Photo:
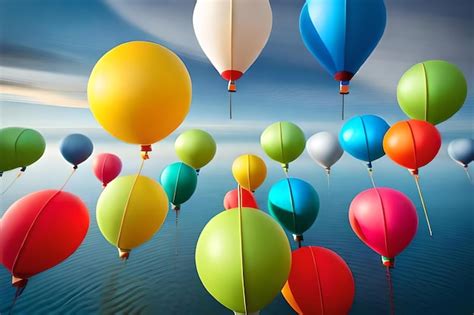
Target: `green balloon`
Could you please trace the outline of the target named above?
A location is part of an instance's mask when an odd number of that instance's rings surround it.
[[[283,121],[281,122],[277,122],[269,126],[263,131],[260,141],[263,149],[270,158],[283,164],[284,168],[287,169],[289,163],[298,158],[304,150],[306,141],[303,131],[296,125],[290,122]]]
[[[291,265],[291,251],[288,240],[282,228],[268,215],[260,210],[249,208],[242,208],[241,229],[239,222],[239,209],[233,209],[224,211],[212,218],[202,231],[196,247],[196,267],[200,278],[207,291],[218,301],[226,307],[238,313],[247,313],[259,311],[273,300],[278,295],[288,278]]]
[[[46,143],[42,135],[37,131],[32,129],[17,127],[0,128],[0,172],[11,170],[20,167],[24,168],[32,164],[41,158],[45,150]]]
[[[441,123],[449,118],[457,112],[463,105],[467,95],[467,85],[465,77],[458,67],[445,61],[439,60],[430,60],[415,65],[405,72],[398,83],[397,92],[397,96],[398,102],[401,108],[407,116],[413,119],[423,120],[435,124]]]
[[[160,181],[167,195],[175,210],[180,210],[180,205],[189,200],[195,191],[197,186],[197,178],[196,171],[191,167],[181,162],[176,162],[166,167],[161,174]]]
[[[198,170],[208,164],[213,158],[216,152],[216,143],[211,135],[205,131],[198,129],[190,129],[183,133],[176,139],[175,148],[177,154],[181,161],[197,170]]]

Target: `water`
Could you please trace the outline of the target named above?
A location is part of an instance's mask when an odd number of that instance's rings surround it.
[[[258,145],[258,132],[238,135],[222,131],[215,132],[219,147],[215,160],[201,171],[197,191],[190,201],[182,206],[177,230],[174,213],[170,212],[161,230],[147,243],[133,251],[128,262],[119,261],[115,248],[102,237],[95,220],[95,204],[101,192],[101,185],[92,174],[90,160],[81,165],[65,189],[75,193],[87,203],[91,218],[91,223],[87,237],[79,250],[63,263],[32,278],[13,311],[17,314],[88,314],[92,313],[189,314],[231,314],[208,294],[201,284],[195,269],[194,250],[200,232],[208,221],[221,210],[224,193],[236,187],[231,174],[231,165],[234,158],[240,154],[251,152],[264,156]],[[434,237],[429,237],[415,185],[407,171],[395,165],[386,157],[374,163],[375,179],[378,186],[386,186],[401,190],[409,196],[417,206],[420,222],[416,237],[409,247],[397,257],[392,276],[397,314],[470,314],[474,310],[473,285],[473,211],[474,201],[473,190],[463,170],[448,159],[444,145],[434,162],[420,170],[421,182],[430,215]],[[387,314],[389,310],[388,291],[385,272],[378,255],[364,245],[351,230],[348,220],[348,207],[355,194],[371,186],[365,166],[346,154],[334,168],[329,192],[324,172],[304,154],[290,166],[290,175],[307,180],[317,188],[321,199],[321,210],[315,224],[305,235],[304,245],[316,245],[330,248],[343,257],[352,270],[356,285],[356,295],[351,314]],[[57,141],[72,130],[41,130],[47,137],[48,146],[45,156],[26,173],[1,200],[0,214],[4,212],[11,203],[27,193],[42,189],[59,187],[69,174],[71,167],[59,155]],[[120,155],[124,163],[123,175],[137,171],[140,162],[138,148],[117,142],[100,130],[81,130],[91,137],[95,144],[95,152],[114,152]],[[172,146],[176,135],[154,147],[150,160],[146,161],[144,175],[157,178],[164,167],[177,159]],[[260,207],[266,211],[266,197],[271,184],[284,176],[278,164],[265,158],[269,171],[268,178],[256,194]],[[0,313],[7,313],[14,294],[9,273],[0,266]],[[280,294],[265,310],[261,314],[290,314],[294,313]],[[1,180],[3,188],[15,176],[15,172],[9,172]]]

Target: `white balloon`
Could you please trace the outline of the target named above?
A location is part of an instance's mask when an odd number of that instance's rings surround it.
[[[340,159],[344,152],[339,143],[337,136],[329,132],[323,131],[315,134],[308,139],[306,145],[306,149],[310,157],[317,163],[324,168],[329,174],[331,166],[337,162]]]
[[[266,44],[272,28],[272,13],[269,0],[198,0],[194,9],[193,20],[194,30],[199,43],[205,54],[224,79],[231,80],[229,76],[233,70],[232,80],[238,79],[254,62]]]

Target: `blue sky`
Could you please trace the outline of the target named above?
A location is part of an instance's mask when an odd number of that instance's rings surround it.
[[[207,60],[197,44],[192,27],[192,13],[195,0],[62,0],[1,0],[0,22],[2,31],[0,69],[2,126],[17,125],[37,127],[98,127],[88,109],[70,107],[87,107],[86,86],[88,76],[96,60],[109,49],[122,42],[133,40],[150,40],[166,45],[182,57],[191,74],[193,82],[193,105],[185,124],[221,128],[227,126],[237,132],[242,128],[261,128],[276,120],[290,120],[313,129],[338,129],[340,125],[340,97],[337,83],[320,66],[304,47],[298,31],[298,19],[303,0],[271,0],[274,22],[271,37],[261,56],[238,83],[239,92],[234,96],[235,113],[233,122],[228,121],[226,84]],[[443,1],[439,0],[387,0],[388,23],[384,36],[375,51],[353,80],[351,93],[347,98],[347,116],[369,113],[381,115],[391,123],[405,118],[396,102],[396,85],[400,77],[412,64],[429,59],[445,59],[458,65],[467,77],[470,91],[464,108],[450,120],[439,127],[444,132],[472,133],[473,103],[474,32],[472,27],[474,7],[472,0]]]

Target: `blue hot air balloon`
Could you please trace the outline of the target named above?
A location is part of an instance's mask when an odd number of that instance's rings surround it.
[[[300,16],[300,30],[301,36],[307,48],[321,64],[340,84],[340,94],[349,94],[349,82],[357,72],[375,48],[383,35],[386,23],[386,10],[383,0],[307,0],[302,9]]]

